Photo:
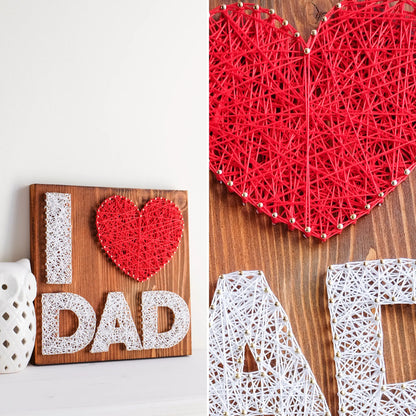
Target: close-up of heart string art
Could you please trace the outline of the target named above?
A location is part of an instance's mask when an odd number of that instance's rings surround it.
[[[297,229],[306,235],[326,240],[371,211],[410,174],[416,163],[416,90],[416,16],[413,1],[401,0],[393,2],[381,0],[346,1],[335,5],[325,16],[306,42],[295,28],[273,10],[242,2],[213,9],[210,14],[210,169],[229,190],[271,218],[272,223],[285,223],[291,229]]]
[[[103,249],[118,268],[127,275],[139,281],[147,280],[171,260],[178,247],[182,237],[184,226],[183,216],[179,208],[172,201],[158,197],[147,202],[141,210],[130,200],[122,196],[116,195],[106,199],[97,210],[96,223],[99,240]]]

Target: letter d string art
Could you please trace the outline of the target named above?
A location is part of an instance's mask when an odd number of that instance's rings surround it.
[[[335,357],[339,395],[339,407],[342,415],[356,416],[360,415],[371,416],[406,416],[416,414],[416,380],[397,384],[386,384],[386,378],[383,351],[383,333],[381,319],[381,305],[416,304],[415,286],[416,280],[416,261],[408,259],[383,260],[346,263],[346,264],[330,266],[327,273],[327,283]]]

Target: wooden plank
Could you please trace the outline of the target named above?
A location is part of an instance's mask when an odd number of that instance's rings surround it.
[[[179,356],[191,354],[191,330],[180,343],[170,348],[134,351],[127,351],[124,344],[112,344],[107,353],[89,353],[91,345],[76,353],[56,355],[41,355],[41,310],[40,293],[73,292],[85,298],[96,312],[98,324],[108,292],[123,292],[130,309],[140,337],[142,339],[140,300],[142,291],[165,290],[173,292],[182,297],[190,308],[189,242],[188,235],[188,204],[186,191],[172,191],[82,187],[54,185],[32,185],[30,189],[31,197],[31,253],[32,269],[38,281],[38,295],[35,301],[37,317],[37,338],[35,346],[34,360],[35,364],[50,364],[80,362]],[[96,211],[102,201],[113,195],[122,195],[132,200],[140,208],[149,200],[156,197],[163,197],[172,201],[178,206],[182,213],[185,225],[183,236],[178,249],[170,262],[146,282],[139,282],[122,273],[110,260],[101,247],[96,235],[95,219]],[[47,284],[45,269],[45,192],[70,193],[72,206],[72,263],[73,275],[71,284]],[[60,315],[60,336],[72,334],[77,326],[77,320],[70,311]],[[171,327],[173,316],[168,308],[159,308],[158,315],[159,332],[164,331]]]
[[[305,239],[299,231],[290,232],[285,225],[280,224],[273,226],[267,216],[257,214],[252,206],[243,207],[239,198],[226,190],[225,186],[218,183],[212,173],[210,179],[210,301],[213,294],[219,274],[240,270],[262,269],[272,289],[281,302],[290,319],[294,332],[324,394],[333,415],[338,411],[337,388],[335,374],[334,356],[325,283],[326,269],[329,265],[366,259],[406,257],[416,258],[416,244],[413,239],[416,234],[415,208],[416,198],[416,175],[414,173],[390,195],[382,206],[372,210],[370,214],[325,243],[312,239]],[[383,308],[384,354],[386,362],[386,374],[388,384],[416,379],[416,307],[407,305],[397,305]],[[260,6],[274,9],[307,37],[311,30],[317,27],[316,9],[312,2],[300,0],[286,2],[260,1]],[[332,5],[328,0],[317,0],[316,4],[319,10],[328,10]],[[227,1],[210,0],[210,8],[233,2]]]

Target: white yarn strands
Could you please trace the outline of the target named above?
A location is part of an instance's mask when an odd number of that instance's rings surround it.
[[[118,343],[123,343],[128,351],[137,350],[142,350],[142,345],[137,330],[132,317],[130,309],[122,292],[110,292],[107,296],[107,300],[104,309],[91,350],[92,353],[107,352],[111,344]]]
[[[72,236],[71,213],[71,195],[64,193],[45,193],[45,199],[46,203],[45,207],[46,223],[46,278],[48,284],[68,284],[72,283]]]
[[[270,289],[263,273],[259,271],[243,271],[220,276],[210,310],[209,349],[209,410],[210,416],[270,415],[289,416],[330,416],[329,409],[307,361],[302,353],[294,336],[287,316],[279,302]],[[246,344],[256,359],[258,371],[244,372],[244,353]]]
[[[211,416],[263,415],[330,415],[327,405],[308,364],[293,336],[287,316],[269,287],[262,272],[246,271],[220,276],[211,306],[209,340],[209,372],[210,378],[209,407]],[[351,416],[407,416],[416,414],[416,380],[404,383],[386,384],[381,317],[381,306],[395,304],[416,304],[416,261],[407,259],[358,262],[330,266],[327,275],[327,284],[336,364],[340,415]],[[244,352],[247,345],[256,359],[258,370],[253,372],[244,372]]]
[[[407,416],[416,414],[416,380],[397,384],[386,384],[385,366],[383,355],[383,335],[381,319],[381,306],[395,304],[414,304],[416,300],[415,288],[416,268],[415,260],[402,259],[361,262],[353,262],[341,265],[330,266],[327,273],[327,283],[338,385],[340,414],[347,416]]]
[[[143,330],[143,345],[144,349],[158,349],[169,348],[179,343],[186,335],[189,329],[190,323],[190,315],[188,307],[186,303],[180,296],[175,293],[161,290],[162,291],[147,291],[142,293],[142,308]],[[174,321],[172,326],[167,332],[158,333],[158,307],[167,307],[174,313]]]
[[[71,293],[42,293],[42,354],[46,355],[65,354],[73,353],[82,349],[88,345],[94,335],[96,324],[96,318],[95,311],[87,301],[79,295]],[[60,323],[60,310],[69,310],[75,313],[78,318],[79,322],[78,328],[75,333],[70,336],[64,337],[60,337],[59,333]]]

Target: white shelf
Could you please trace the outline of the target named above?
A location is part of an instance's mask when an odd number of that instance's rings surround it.
[[[191,356],[171,358],[136,360],[81,364],[73,364],[46,366],[30,366],[20,373],[0,375],[0,416],[62,416],[98,416],[129,415],[142,416],[207,416],[207,363],[205,351],[197,350]]]

